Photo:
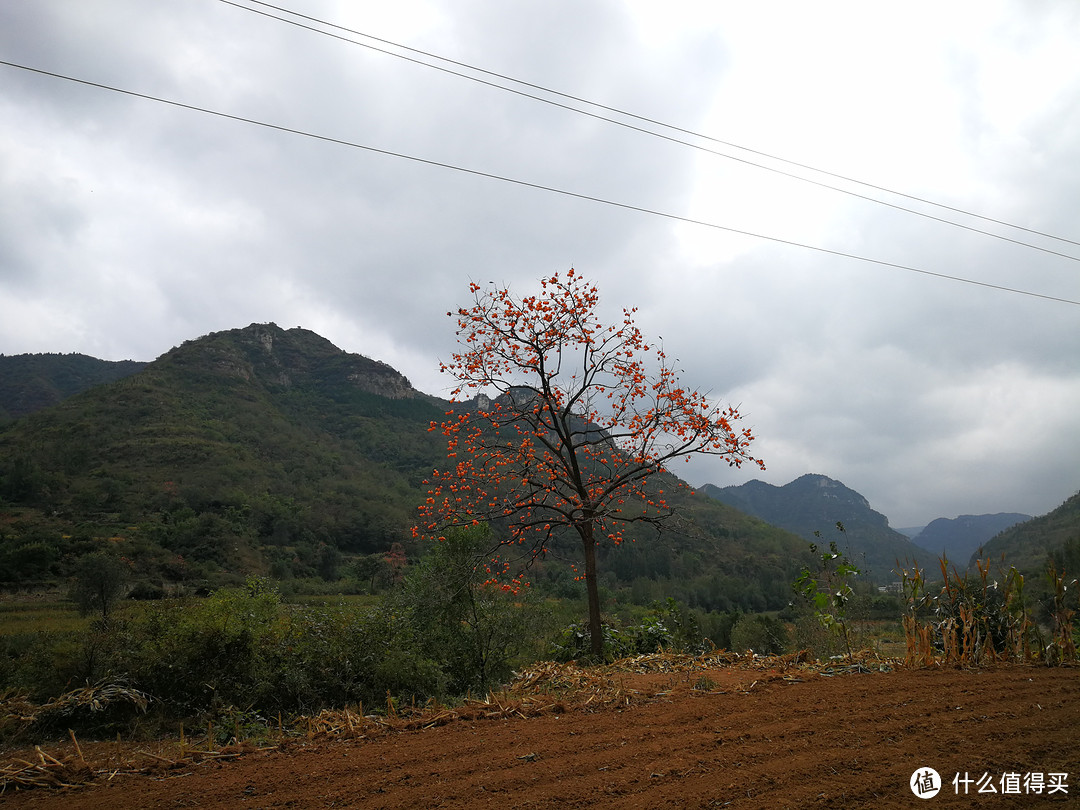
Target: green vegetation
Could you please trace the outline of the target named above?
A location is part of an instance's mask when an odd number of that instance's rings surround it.
[[[726,626],[723,638],[724,644],[718,645],[703,633],[701,618],[670,597],[663,602],[656,602],[645,613],[635,612],[637,624],[632,619],[621,627],[610,624],[602,624],[603,648],[603,660],[610,662],[622,658],[665,650],[699,653],[712,649],[716,646],[726,647],[730,631],[730,621]],[[591,634],[583,624],[574,623],[562,630],[550,646],[550,655],[554,660],[563,661],[591,658]]]
[[[1070,543],[1073,549],[1080,548],[1080,493],[1077,493],[1049,513],[1011,527],[1002,532],[987,543],[980,554],[973,555],[970,565],[974,565],[975,557],[983,556],[993,559],[1004,554],[1018,569],[1026,574],[1037,574],[1042,571],[1048,558],[1055,555],[1061,556]],[[1080,573],[1080,555],[1073,551],[1074,556],[1068,560],[1064,570]]]
[[[0,426],[0,695],[16,690],[40,702],[95,683],[120,695],[149,694],[148,715],[139,715],[139,699],[120,701],[114,713],[63,718],[65,724],[103,735],[139,723],[208,720],[226,726],[332,706],[385,707],[386,701],[447,700],[502,684],[512,669],[537,658],[576,658],[583,651],[584,585],[570,564],[580,542],[573,536],[554,536],[547,553],[526,571],[531,587],[515,595],[487,588],[474,577],[485,544],[498,538],[468,531],[428,547],[411,537],[426,477],[445,455],[445,443],[427,430],[451,405],[415,392],[397,372],[368,359],[342,352],[310,332],[267,325],[221,333],[181,346],[139,372]],[[822,658],[843,652],[842,642],[807,611],[789,605],[792,580],[812,561],[801,538],[690,490],[665,472],[654,481],[678,519],[663,529],[635,525],[619,547],[598,546],[599,594],[605,624],[605,657],[657,650],[752,649],[758,653],[810,649]],[[1073,498],[1043,524],[1055,540],[1034,542],[1031,567],[969,575],[953,571],[936,584],[908,565],[904,602],[858,578],[845,606],[852,650],[888,635],[937,661],[949,655],[1028,655],[1049,663],[1074,654],[1080,548]],[[1043,575],[1048,555],[1055,563],[1053,578]]]
[[[814,615],[824,628],[838,633],[842,639],[848,658],[853,657],[847,619],[847,606],[854,592],[849,580],[859,575],[860,570],[838,551],[836,541],[830,541],[829,551],[820,554],[820,567],[815,573],[805,566],[793,584],[796,593],[813,606]],[[845,528],[842,522],[836,522],[838,532],[845,533]],[[816,544],[810,544],[810,550],[813,555],[818,551]],[[821,537],[820,532],[815,531],[815,536]]]
[[[147,363],[132,361],[106,361],[79,354],[54,354],[26,354],[10,356],[0,355],[0,423],[57,404],[66,398],[95,386],[121,379],[142,369]]]
[[[734,651],[743,652],[750,651],[759,655],[768,655],[781,654],[789,651],[791,646],[790,634],[785,624],[778,618],[763,614],[747,614],[738,618],[730,631],[731,647]]]
[[[434,599],[428,583],[432,560],[417,568],[409,583],[372,606],[357,606],[343,600],[336,604],[289,604],[266,580],[250,579],[242,586],[218,589],[208,597],[129,603],[113,612],[108,622],[95,620],[76,630],[14,632],[0,637],[0,682],[42,703],[80,685],[119,680],[149,696],[152,717],[203,722],[239,710],[261,714],[312,712],[328,706],[384,706],[388,694],[401,701],[444,700],[505,681],[511,668],[527,652],[537,654],[544,611],[498,592],[482,593],[474,587],[476,601],[486,601],[484,620],[462,631],[440,621],[461,612],[462,601],[450,593]],[[89,733],[109,733],[93,715],[84,718]]]
[[[1080,608],[1077,579],[1059,571],[1053,558],[1047,565],[1041,582],[1031,582],[1012,565],[1007,570],[1003,559],[996,567],[989,559],[976,559],[977,573],[960,572],[943,557],[939,562],[942,580],[929,583],[923,570],[914,565],[902,570],[906,611],[903,617],[907,663],[911,665],[953,664],[961,666],[976,666],[1003,661],[1038,662],[1051,665],[1075,661],[1079,633],[1073,619]]]
[[[218,589],[206,597],[123,602],[103,618],[75,620],[70,610],[50,628],[40,623],[0,635],[0,683],[40,705],[74,689],[94,684],[137,700],[116,701],[108,712],[81,711],[65,716],[63,729],[45,725],[30,730],[39,735],[75,727],[83,735],[132,734],[138,725],[149,733],[177,722],[230,729],[237,723],[268,725],[268,718],[347,706],[367,711],[432,700],[443,701],[486,692],[508,681],[512,670],[540,658],[576,658],[589,643],[576,625],[558,632],[556,621],[583,612],[583,601],[556,600],[527,588],[516,595],[485,583],[483,553],[491,545],[485,529],[454,532],[410,567],[400,582],[379,596],[287,601],[267,579],[250,578],[241,585]],[[648,609],[631,609],[627,625],[610,631],[609,658],[662,649],[692,651],[712,649],[702,630],[718,619],[729,628],[735,617],[702,616],[669,599]],[[9,735],[25,733],[26,727],[4,723]]]
[[[50,598],[44,596],[31,600],[9,600],[0,602],[0,637],[15,635],[30,635],[38,633],[64,633],[85,631],[90,621],[79,613],[77,606],[57,593]]]
[[[485,557],[492,545],[490,530],[482,525],[473,529],[452,529],[405,578],[403,586],[388,602],[395,614],[401,616],[412,633],[411,640],[425,659],[439,662],[445,690],[456,695],[472,692],[486,694],[492,686],[508,681],[511,664],[518,654],[543,637],[546,611],[526,588],[514,594],[486,583]]]

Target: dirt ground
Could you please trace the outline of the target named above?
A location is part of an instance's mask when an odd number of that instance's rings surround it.
[[[626,674],[618,683],[632,699],[574,706],[560,701],[535,717],[463,718],[436,727],[404,731],[373,730],[346,738],[305,738],[268,750],[252,750],[234,758],[162,766],[159,773],[100,775],[77,788],[12,790],[0,795],[0,807],[117,810],[124,808],[650,808],[879,808],[937,806],[994,808],[1080,806],[1080,668],[1012,667],[979,670],[906,670],[833,675],[723,668],[680,673]],[[908,785],[913,772],[934,768],[945,783],[938,796],[923,802]],[[1043,794],[1024,792],[1023,777],[1034,772],[1044,776]],[[82,746],[87,762],[114,755],[105,744]],[[951,780],[966,773],[972,781],[958,796]],[[985,773],[998,793],[977,793]],[[1050,781],[1065,782],[1067,790],[1048,795]],[[1020,774],[1015,785],[1005,775]]]

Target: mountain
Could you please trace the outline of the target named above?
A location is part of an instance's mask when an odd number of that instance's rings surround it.
[[[147,363],[128,360],[122,361],[106,361],[80,354],[24,354],[15,356],[0,355],[0,423],[57,404],[68,397],[96,386],[129,376],[145,367]]]
[[[1075,551],[1080,547],[1080,491],[1049,513],[1012,526],[991,539],[984,546],[984,554],[992,559],[998,559],[1004,553],[1006,564],[1014,565],[1020,571],[1032,574],[1041,574],[1045,572],[1048,558],[1052,555],[1059,556],[1070,547]],[[1066,570],[1074,576],[1079,572],[1076,561],[1069,565]]]
[[[944,555],[954,562],[962,563],[971,557],[992,538],[1001,532],[1017,524],[1031,519],[1031,516],[1017,513],[1001,513],[984,515],[962,515],[954,519],[938,518],[926,526],[913,540],[915,544],[937,556]]]
[[[15,509],[5,528],[46,546],[33,561],[39,570],[53,570],[55,559],[93,547],[95,538],[123,538],[152,550],[147,566],[161,569],[165,557],[199,561],[200,573],[268,569],[307,573],[319,568],[319,554],[372,552],[404,538],[422,479],[429,471],[440,444],[426,429],[445,412],[445,404],[415,391],[404,377],[385,364],[344,352],[310,331],[254,324],[244,329],[215,333],[175,348],[137,373],[67,398],[56,406],[26,415],[0,429],[0,498]],[[51,543],[56,531],[73,538],[68,544]]]
[[[840,482],[818,474],[807,474],[779,488],[756,479],[740,486],[718,487],[708,484],[698,489],[705,494],[778,527],[783,528],[819,545],[835,539],[840,550],[847,549],[850,558],[872,579],[879,582],[890,581],[896,577],[892,573],[897,561],[925,558],[927,553],[902,534],[890,528],[886,517],[872,509],[865,497]],[[841,535],[835,527],[840,521],[846,530]],[[822,533],[820,538],[815,536],[815,531]]]
[[[898,527],[894,530],[904,535],[910,539],[914,539],[919,534],[927,527],[923,526],[919,526],[917,527]]]
[[[397,542],[412,556],[420,550],[410,531],[426,494],[425,477],[446,459],[445,437],[428,429],[456,405],[416,391],[405,377],[386,364],[344,351],[311,331],[256,324],[187,341],[130,376],[86,390],[0,427],[0,579],[15,584],[63,580],[81,554],[108,547],[125,556],[135,581],[158,583],[167,589],[179,583],[223,583],[255,572],[283,580],[320,577],[332,581],[368,556],[384,554]],[[601,547],[602,584],[613,593],[630,587],[639,603],[671,595],[704,610],[773,610],[786,604],[797,565],[808,559],[803,542],[789,533],[679,486],[674,476],[664,475],[657,482],[681,517],[658,535],[642,525],[617,549]],[[569,593],[579,586],[569,569],[546,560],[535,572]],[[578,548],[571,543],[554,555],[574,559]]]

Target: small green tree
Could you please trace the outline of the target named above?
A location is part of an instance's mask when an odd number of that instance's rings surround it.
[[[316,565],[318,574],[324,581],[332,581],[338,579],[338,569],[341,563],[342,556],[339,550],[334,546],[324,543],[320,543],[316,551]]]
[[[736,652],[743,652],[749,650],[761,655],[781,654],[787,651],[789,640],[787,629],[781,620],[762,614],[745,614],[737,619],[730,631],[731,649]]]
[[[495,683],[509,674],[512,660],[526,649],[535,634],[531,631],[543,619],[536,605],[525,606],[530,600],[528,593],[513,595],[490,583],[487,569],[492,542],[488,525],[482,524],[475,527],[449,529],[443,540],[435,542],[420,564],[407,576],[399,598],[414,634],[414,641],[423,655],[439,663],[445,673],[449,690],[460,695],[473,689],[484,693]]]
[[[386,554],[376,553],[357,557],[353,562],[351,571],[354,578],[360,583],[366,583],[370,594],[375,594],[378,588],[383,583],[389,582],[391,571],[390,567],[386,560]]]
[[[793,584],[793,589],[811,605],[818,620],[827,630],[840,633],[849,661],[852,656],[847,620],[847,605],[854,592],[849,583],[850,578],[859,574],[860,570],[838,551],[836,541],[830,541],[829,550],[820,555],[821,567],[816,573],[804,566]],[[835,526],[842,534],[845,530],[843,523],[838,521]],[[810,544],[811,553],[817,554],[817,544]],[[821,538],[821,532],[814,531],[815,537]]]
[[[110,609],[123,594],[127,582],[128,568],[123,561],[111,554],[104,552],[95,552],[82,557],[77,563],[69,596],[78,606],[83,615],[100,611],[103,621],[107,622]]]

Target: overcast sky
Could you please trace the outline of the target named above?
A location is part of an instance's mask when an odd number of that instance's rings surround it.
[[[574,267],[597,284],[608,310],[639,306],[638,325],[681,359],[685,381],[743,408],[767,472],[704,461],[675,469],[692,483],[738,484],[756,477],[780,485],[810,471],[836,478],[860,492],[898,528],[940,517],[1007,511],[1045,514],[1080,489],[1080,267],[1080,166],[1080,6],[1074,0],[938,2],[640,2],[448,0],[276,0],[289,10],[693,132],[681,132],[519,85],[511,87],[663,134],[664,139],[469,80],[213,0],[6,0],[0,4],[0,60],[291,129],[708,223],[696,224],[509,183],[194,111],[0,65],[0,353],[82,352],[105,359],[152,360],[187,339],[260,321],[313,329],[344,349],[389,362],[424,392],[445,396],[451,384],[437,369],[456,347],[449,309],[469,303],[468,281],[496,281],[530,293],[541,276]],[[759,168],[755,163],[966,226],[945,223]],[[839,253],[1046,296],[1042,298],[853,259]],[[350,39],[433,63],[432,58],[324,26]],[[507,80],[437,63],[502,85]],[[972,231],[986,230],[1042,250]]]

